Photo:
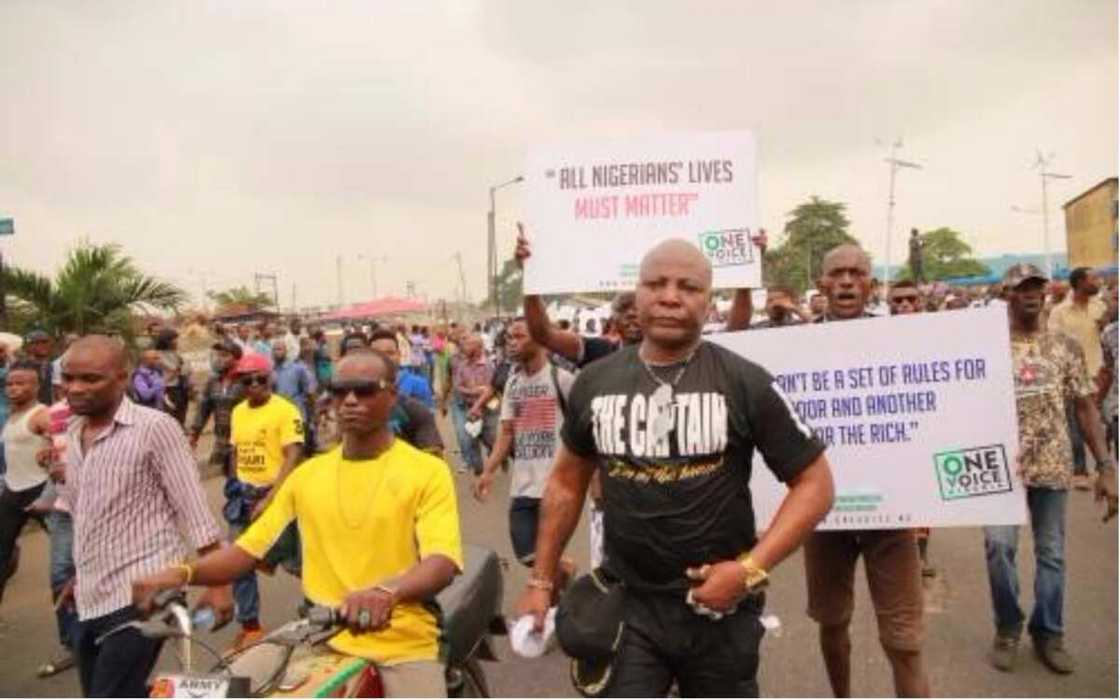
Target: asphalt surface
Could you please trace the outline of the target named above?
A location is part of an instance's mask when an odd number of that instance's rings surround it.
[[[1018,666],[1013,673],[1000,673],[984,661],[993,635],[981,530],[974,528],[937,529],[933,535],[930,553],[939,575],[927,581],[927,637],[925,659],[935,695],[991,697],[1117,697],[1118,689],[1117,523],[1101,524],[1099,511],[1088,492],[1071,492],[1067,528],[1067,583],[1065,609],[1067,646],[1079,665],[1071,676],[1053,675],[1035,658],[1028,642],[1021,646]],[[79,696],[77,676],[73,669],[48,679],[36,678],[36,668],[53,654],[58,644],[47,586],[47,538],[41,531],[28,531],[21,540],[23,552],[20,569],[8,587],[0,612],[0,696]],[[760,682],[763,695],[786,697],[830,695],[814,625],[804,614],[806,598],[801,557],[797,553],[773,573],[767,612],[778,617],[782,626],[763,640]],[[470,478],[456,473],[464,540],[493,547],[509,563],[504,608],[511,614],[527,573],[515,562],[509,542],[506,513],[508,477],[503,476],[487,504],[476,503],[470,494]],[[573,696],[566,658],[557,650],[536,661],[514,657],[505,639],[497,639],[500,662],[483,664],[494,696]],[[861,569],[857,583],[856,614],[852,624],[854,696],[892,696],[890,669],[878,644],[875,621]],[[282,572],[272,577],[261,576],[264,625],[269,628],[292,618],[299,599],[298,582]],[[1034,565],[1029,528],[1023,529],[1019,556],[1024,606],[1029,615]],[[588,561],[588,535],[582,522],[568,550],[584,571]],[[220,480],[210,479],[205,484],[216,514],[220,509]],[[210,640],[220,649],[229,643],[233,630],[223,630]],[[175,669],[175,658],[166,651],[160,665]],[[446,425],[442,426],[449,445],[454,444]]]

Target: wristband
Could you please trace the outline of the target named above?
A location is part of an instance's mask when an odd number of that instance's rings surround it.
[[[183,563],[175,566],[175,568],[181,571],[185,574],[185,579],[184,584],[189,586],[192,582],[194,577],[194,569],[189,563]]]
[[[554,587],[552,581],[545,579],[534,574],[529,577],[526,585],[531,588],[534,588],[545,591],[552,591]]]
[[[374,591],[379,591],[387,594],[390,596],[391,600],[396,601],[397,591],[397,587],[386,584],[379,584],[374,587]]]
[[[765,588],[768,583],[768,572],[756,563],[749,552],[736,559],[743,570],[743,583],[745,592],[750,593]]]

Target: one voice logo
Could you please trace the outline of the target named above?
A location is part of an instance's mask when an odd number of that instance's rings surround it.
[[[713,267],[744,265],[753,260],[753,246],[750,239],[751,231],[747,228],[704,232],[699,235],[700,248],[710,260]]]
[[[938,453],[934,455],[934,459],[942,500],[947,501],[1008,492],[1012,490],[1009,467],[1004,445],[991,445]]]

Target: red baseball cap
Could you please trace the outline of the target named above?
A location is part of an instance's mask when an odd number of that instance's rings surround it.
[[[272,370],[272,364],[270,360],[262,354],[256,353],[246,353],[238,362],[233,374],[245,374],[258,373],[269,374]]]

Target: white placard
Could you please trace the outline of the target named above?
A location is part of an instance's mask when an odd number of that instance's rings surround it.
[[[635,288],[640,258],[659,241],[679,237],[694,243],[712,260],[715,288],[760,287],[760,255],[750,239],[758,230],[756,143],[751,131],[651,135],[619,141],[540,146],[529,151],[525,169],[526,195],[525,218],[533,253],[525,265],[524,290],[536,294],[628,290]]]
[[[832,465],[837,499],[821,529],[865,529],[1022,524],[1026,519],[1024,488],[1016,472],[1018,432],[1006,312],[1001,306],[981,309],[856,320],[714,335],[709,338],[765,367],[774,375],[800,416],[829,446],[826,455]],[[777,481],[756,454],[750,485],[759,528],[768,523],[788,490]]]

